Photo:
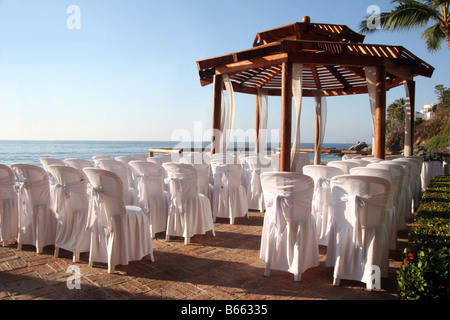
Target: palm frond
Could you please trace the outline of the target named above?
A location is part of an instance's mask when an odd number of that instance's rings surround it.
[[[430,19],[439,20],[440,18],[439,12],[427,5],[413,0],[404,1],[390,12],[384,26],[385,30],[406,30],[414,28],[419,28],[424,26],[428,23]]]
[[[432,52],[437,51],[441,49],[441,42],[446,39],[445,38],[445,33],[441,28],[439,24],[435,24],[424,31],[421,37],[426,42],[428,50]]]

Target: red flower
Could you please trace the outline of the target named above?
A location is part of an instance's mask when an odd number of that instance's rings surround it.
[[[410,260],[413,260],[414,258],[414,254],[413,253],[409,253],[408,255]]]

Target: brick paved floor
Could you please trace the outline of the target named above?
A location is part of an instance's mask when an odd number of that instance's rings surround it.
[[[183,238],[172,237],[170,242],[164,241],[164,235],[160,235],[153,241],[155,262],[146,257],[142,260],[133,262],[126,266],[116,266],[116,274],[108,274],[106,264],[94,264],[94,268],[88,266],[88,253],[82,253],[80,263],[72,263],[72,253],[60,249],[60,258],[53,258],[53,246],[47,246],[42,254],[36,254],[34,246],[23,246],[23,250],[17,250],[16,244],[12,243],[5,247],[0,247],[0,300],[126,300],[160,299],[179,300],[364,300],[398,300],[396,280],[396,273],[401,264],[401,252],[405,242],[404,236],[399,238],[399,250],[390,252],[390,277],[381,281],[382,288],[369,292],[365,290],[365,286],[359,282],[342,280],[339,288],[332,285],[333,268],[325,267],[326,247],[320,247],[320,266],[307,270],[302,276],[302,282],[294,282],[292,274],[272,270],[269,278],[264,276],[264,262],[259,259],[260,236],[263,222],[263,213],[250,212],[250,218],[237,218],[234,225],[230,225],[227,219],[217,219],[215,226],[216,238],[209,232],[205,235],[198,235],[191,238],[191,244],[185,246]],[[67,285],[70,275],[66,272],[71,265],[79,266],[81,273],[81,289],[69,289]]]

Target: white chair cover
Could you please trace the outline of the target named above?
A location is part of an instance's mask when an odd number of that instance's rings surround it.
[[[330,233],[330,239],[327,250],[326,266],[334,267],[334,284],[339,286],[339,278],[364,282],[369,290],[373,287],[372,280],[373,266],[379,266],[381,273],[381,277],[388,277],[389,256],[387,232],[385,226],[386,206],[389,198],[390,186],[389,181],[378,177],[350,175],[344,175],[331,178],[331,184],[334,207],[334,221]]]
[[[98,168],[105,170],[110,171],[118,175],[122,180],[124,191],[123,193],[124,197],[125,205],[138,205],[139,202],[138,197],[138,192],[136,187],[130,187],[129,181],[129,172],[128,165],[120,161],[113,159],[97,159],[96,162]]]
[[[261,156],[257,155],[250,155],[242,158],[244,162],[243,167],[242,173],[243,179],[243,184],[246,188],[248,204],[248,209],[261,211],[261,212],[265,210],[264,197],[261,185],[260,174],[264,172],[268,172],[272,171],[272,168],[270,162],[264,158],[261,159]]]
[[[317,229],[318,241],[319,245],[327,246],[328,244],[329,233],[333,220],[333,209],[330,184],[330,179],[335,176],[344,174],[342,170],[335,167],[319,165],[310,165],[303,167],[304,174],[314,179],[314,191],[312,203],[312,216],[314,217]]]
[[[412,209],[416,210],[418,209],[421,197],[421,177],[420,179],[422,168],[423,158],[419,157],[406,157],[402,158],[397,158],[392,161],[405,161],[410,164],[411,168],[410,181],[410,186],[412,202]]]
[[[212,213],[214,217],[230,218],[230,223],[234,224],[234,218],[239,217],[248,216],[248,203],[246,190],[241,184],[241,174],[242,168],[240,164],[221,164],[213,160],[211,163],[212,173],[214,178],[213,193]]]
[[[130,156],[133,158],[134,158],[139,161],[147,161],[148,156],[147,155],[139,154],[134,154]]]
[[[421,184],[422,192],[425,192],[427,187],[429,184],[432,178],[439,176],[444,174],[443,163],[440,161],[424,161],[422,165],[421,180]]]
[[[196,170],[191,164],[177,163],[164,163],[163,167],[167,172],[168,178],[166,179],[167,183],[170,187],[170,194],[171,198],[170,202],[169,209],[166,233],[166,240],[168,241],[171,235],[176,236],[180,236],[185,238],[185,244],[190,243],[190,237],[199,234],[205,234],[210,229],[215,236],[210,201],[205,195],[199,193],[198,188],[198,175]]]
[[[9,240],[18,236],[18,196],[14,173],[10,167],[0,164],[0,241],[5,246],[7,245]]]
[[[388,168],[361,167],[360,167],[350,169],[350,174],[355,175],[362,175],[373,176],[383,178],[390,182],[390,191],[388,201],[386,207],[386,224],[385,222],[388,237],[389,245],[389,250],[395,250],[397,243],[397,217],[395,212],[394,199],[394,195],[397,189],[397,185],[398,181],[393,172]]]
[[[55,180],[55,184],[50,185],[50,190],[52,202],[51,207],[54,211],[58,220],[56,231],[55,250],[55,257],[58,257],[59,248],[73,252],[73,262],[78,262],[80,257],[80,253],[89,251],[91,233],[86,228],[88,216],[89,201],[87,190],[87,180],[85,175],[81,170],[66,166],[54,165],[50,165],[47,170]]]
[[[209,200],[212,205],[212,190],[213,186],[210,183],[212,175],[211,172],[211,166],[206,163],[196,163],[195,159],[191,158],[182,158],[178,163],[192,164],[197,171],[198,177],[198,189],[200,193],[206,196]]]
[[[92,156],[92,158],[94,162],[94,167],[99,168],[98,163],[99,160],[107,159],[108,160],[114,160],[114,158],[108,156],[98,155],[94,155],[96,156]]]
[[[164,232],[167,227],[167,223],[169,200],[169,193],[164,190],[164,169],[159,165],[144,161],[130,161],[129,164],[133,171],[132,173],[137,184],[139,202],[139,206],[143,209],[143,212],[148,216],[150,224],[150,231],[153,239],[157,233]]]
[[[87,177],[91,186],[90,191],[88,222],[88,228],[91,232],[91,241],[89,261],[90,267],[95,262],[108,263],[108,273],[114,272],[116,265],[126,265],[131,261],[141,260],[145,256],[150,255],[151,260],[154,261],[153,250],[148,217],[143,212],[140,207],[125,205],[123,193],[123,183],[121,178],[116,174],[107,170],[95,168],[85,168],[83,170]]]
[[[280,155],[278,154],[271,154],[264,157],[269,160],[271,164],[271,171],[274,172],[279,171],[279,159]]]
[[[85,168],[90,167],[94,167],[94,164],[88,160],[72,158],[71,158],[63,160],[65,161],[63,162],[68,166],[75,168],[79,170],[83,170]]]
[[[352,159],[342,160],[345,161],[357,164],[358,167],[364,167],[368,165],[369,163],[370,165],[370,161],[368,161],[364,159],[353,159],[355,158]]]
[[[64,161],[61,161],[63,160],[47,157],[44,157],[40,158],[40,161],[43,166],[43,167],[47,172],[48,170],[48,166],[53,165],[65,165]]]
[[[395,207],[396,225],[397,232],[406,228],[405,220],[404,215],[403,187],[403,183],[405,171],[403,167],[399,164],[389,160],[387,160],[377,163],[373,163],[367,166],[369,168],[377,168],[390,170],[394,177],[394,181],[390,188],[394,188],[393,195],[393,206]],[[395,244],[392,238],[390,241],[390,249],[396,249],[397,243],[396,244],[397,237],[397,233],[395,236]]]
[[[342,157],[342,161],[353,159],[355,159],[360,155],[356,154],[344,154]]]
[[[114,159],[123,163],[127,166],[128,176],[128,184],[129,188],[136,189],[137,189],[137,187],[136,183],[133,178],[132,173],[132,171],[129,165],[128,165],[130,161],[136,161],[139,159],[138,158],[130,156],[129,157],[125,156],[119,156]],[[137,201],[133,203],[131,203],[135,205],[139,202]]]
[[[357,167],[359,166],[357,163],[346,160],[347,161],[331,161],[327,163],[327,166],[335,167],[340,169],[342,170],[344,174],[349,174],[351,168]]]
[[[412,196],[411,183],[412,165],[407,161],[399,159],[401,158],[397,158],[392,160],[387,160],[395,163],[399,163],[403,167],[405,171],[402,190],[403,192],[402,194],[404,214],[403,215],[403,220],[402,225],[406,226],[406,222],[412,215]]]
[[[260,259],[266,262],[265,275],[269,275],[270,269],[286,271],[294,274],[295,280],[299,281],[302,273],[308,269],[319,265],[319,256],[316,227],[314,219],[311,214],[312,199],[314,190],[314,182],[312,178],[303,174],[287,172],[269,172],[261,174],[261,181],[266,204],[266,210],[262,233],[260,253]]]
[[[19,218],[18,249],[21,249],[23,244],[35,245],[37,253],[42,253],[43,248],[48,245],[54,245],[56,237],[56,227],[57,221],[54,213],[50,207],[49,177],[46,171],[42,168],[37,166],[24,164],[10,164],[17,178],[19,186],[18,188],[19,208]]]

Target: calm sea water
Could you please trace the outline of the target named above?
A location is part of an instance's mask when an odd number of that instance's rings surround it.
[[[189,148],[192,144],[183,143],[172,141],[20,141],[0,140],[0,163],[7,165],[14,163],[21,163],[41,166],[39,158],[44,157],[56,158],[63,160],[69,158],[78,158],[92,161],[92,156],[99,155],[114,157],[121,156],[129,156],[135,154],[139,154],[148,155],[149,148],[169,148],[180,147]],[[348,149],[352,144],[335,143],[337,144],[324,144],[324,149]],[[327,162],[342,159],[332,154],[322,154],[322,161]],[[301,148],[309,149],[314,148],[314,143],[302,143]],[[248,145],[237,145],[234,147],[254,147],[250,144]],[[204,142],[202,146],[207,147],[210,142]],[[192,147],[199,147],[200,143],[195,143]],[[309,154],[312,161],[313,159],[313,154]],[[272,145],[272,147],[278,147],[278,145]]]

